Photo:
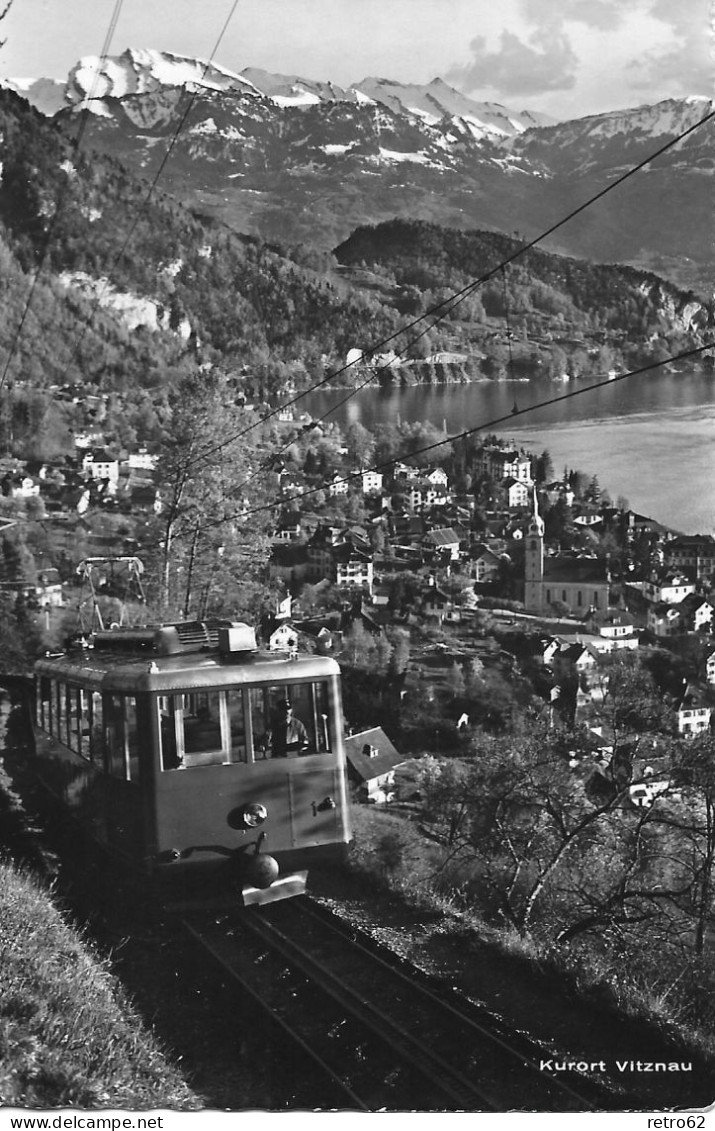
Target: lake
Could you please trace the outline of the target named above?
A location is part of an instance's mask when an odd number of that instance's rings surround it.
[[[416,386],[405,389],[364,389],[346,401],[348,390],[325,390],[302,397],[298,407],[316,418],[325,416],[345,426],[358,421],[369,429],[382,422],[428,421],[451,434],[479,426],[535,451],[549,450],[557,477],[565,466],[598,476],[599,484],[614,496],[625,495],[632,508],[686,533],[715,533],[715,376],[697,369],[680,372],[656,371],[612,382],[592,391],[577,392],[586,382],[480,382],[467,385]],[[532,407],[576,390],[578,395],[541,407]],[[510,419],[515,402],[521,414]]]

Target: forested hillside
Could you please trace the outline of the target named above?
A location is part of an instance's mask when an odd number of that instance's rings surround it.
[[[6,385],[15,399],[12,434],[36,432],[41,417],[47,444],[64,424],[31,398],[52,386],[69,384],[145,401],[133,415],[140,440],[156,433],[161,392],[201,365],[217,365],[240,376],[248,400],[268,400],[291,382],[300,389],[342,365],[350,348],[367,350],[516,252],[520,240],[494,233],[457,231],[422,222],[395,221],[356,232],[333,256],[305,247],[289,250],[271,246],[188,210],[158,187],[136,180],[114,159],[74,145],[75,121],[51,124],[10,91],[0,91],[0,128],[4,140],[0,204],[0,260],[3,270],[0,356],[10,360]],[[507,341],[514,341],[508,363],[526,375],[578,375],[617,364],[658,360],[700,343],[710,314],[695,298],[650,275],[623,268],[596,266],[532,249],[476,291],[415,344],[406,335],[393,342],[398,351],[424,359],[441,350],[461,351],[466,361],[448,377],[503,376]],[[13,349],[35,272],[41,264],[30,308]],[[436,379],[416,368],[404,379]]]
[[[614,352],[602,362],[621,361],[635,364],[663,358],[701,343],[713,315],[692,292],[684,292],[652,274],[625,267],[600,265],[544,252],[536,248],[520,253],[524,238],[485,231],[464,232],[423,222],[397,221],[359,229],[334,251],[343,266],[369,271],[395,290],[396,302],[409,312],[419,303],[430,306],[445,300],[450,293],[461,292],[474,280],[494,272],[502,262],[518,254],[518,258],[467,295],[450,313],[450,322],[470,324],[474,337],[483,339],[486,323],[499,323],[523,341],[565,345],[567,354],[580,347],[576,337],[609,347]]]
[[[0,91],[0,128],[3,138],[3,168],[0,189],[0,251],[3,267],[3,314],[0,347],[7,351],[26,300],[31,276],[46,253],[45,263],[9,376],[38,384],[93,382],[104,388],[157,385],[202,362],[220,362],[228,367],[262,366],[258,392],[268,393],[285,378],[284,362],[300,360],[312,376],[342,356],[349,344],[390,331],[397,324],[394,312],[372,299],[338,293],[323,275],[255,239],[239,236],[222,226],[192,214],[159,190],[134,179],[115,161],[82,148],[76,153],[71,139],[9,91]]]

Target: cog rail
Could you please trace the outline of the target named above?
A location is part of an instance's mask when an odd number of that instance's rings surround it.
[[[522,1048],[515,1047],[489,1029],[453,1003],[421,983],[419,973],[389,952],[380,953],[346,932],[339,919],[307,898],[213,920],[183,919],[184,926],[239,984],[263,1005],[358,1110],[493,1111],[524,1110],[576,1111],[605,1106],[544,1074]]]

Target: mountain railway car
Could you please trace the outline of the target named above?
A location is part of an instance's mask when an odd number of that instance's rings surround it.
[[[263,903],[305,891],[306,869],[313,863],[342,858],[350,838],[339,667],[331,658],[258,652],[253,631],[247,625],[186,623],[142,629],[118,629],[95,633],[89,645],[36,662],[33,763],[36,775],[67,812],[112,856],[173,900],[192,900],[197,892],[212,897],[234,887],[246,903]]]

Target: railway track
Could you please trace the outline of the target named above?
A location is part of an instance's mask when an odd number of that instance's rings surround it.
[[[337,1098],[333,1105],[359,1110],[490,1111],[580,1111],[615,1107],[614,1100],[586,1076],[574,1088],[540,1070],[539,1051],[523,1035],[500,1032],[497,1023],[455,994],[437,986],[364,935],[358,935],[328,911],[307,898],[274,905],[255,913],[214,917],[195,916],[183,919],[184,927],[302,1048],[327,1079]]]

